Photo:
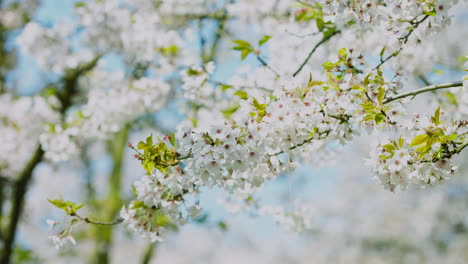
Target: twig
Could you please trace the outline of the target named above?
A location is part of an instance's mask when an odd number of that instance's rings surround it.
[[[293,77],[296,77],[307,63],[308,61],[317,49],[323,44],[329,40],[334,36],[340,33],[340,32],[338,29],[331,34],[327,36],[322,38],[321,41],[318,42],[309,53],[307,57],[297,70],[293,73]]]
[[[76,214],[72,215],[72,216],[76,217],[76,219],[83,221],[87,223],[97,225],[101,225],[110,226],[119,224],[123,222],[125,220],[122,218],[118,218],[115,220],[111,222],[104,222],[100,221],[92,220],[87,217],[82,217]]]
[[[312,140],[317,139],[313,136],[308,138],[302,142],[289,148],[288,150],[293,150],[306,144],[311,142]],[[276,156],[285,153],[285,151],[283,150],[276,153],[268,155],[270,156]],[[327,131],[321,132],[319,134],[320,136],[324,134],[325,134],[327,137],[330,132],[330,130],[325,130]]]
[[[275,77],[279,77],[280,76],[278,72],[269,65],[261,56],[257,54],[256,56],[258,61],[264,66],[267,68],[277,76]]]
[[[463,82],[459,81],[461,82],[455,82],[443,84],[433,85],[425,87],[412,91],[404,93],[399,94],[384,100],[383,103],[384,104],[403,98],[410,96],[415,96],[422,93],[435,90],[442,89],[457,87],[459,87],[463,86]]]
[[[155,251],[157,243],[150,243],[145,251],[143,258],[141,263],[144,264],[149,264],[151,260],[154,256]]]
[[[375,67],[374,66],[374,70],[378,69],[380,67],[392,58],[397,56],[403,49],[403,46],[408,42],[409,38],[413,33],[417,27],[421,24],[428,18],[429,18],[429,15],[425,15],[421,20],[414,22],[415,21],[410,21],[410,23],[412,26],[405,36],[399,38],[399,39],[402,43],[401,47],[386,58],[385,59],[381,59],[380,63]]]

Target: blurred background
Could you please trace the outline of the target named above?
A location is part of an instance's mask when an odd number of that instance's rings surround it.
[[[459,173],[443,185],[432,188],[410,187],[407,191],[387,192],[370,174],[364,163],[370,148],[369,136],[364,134],[343,148],[329,148],[326,154],[317,154],[312,164],[305,162],[293,171],[265,184],[250,204],[240,203],[218,189],[203,190],[200,201],[203,211],[202,216],[167,234],[164,242],[149,243],[120,225],[108,227],[79,224],[73,230],[78,245],[58,250],[49,242],[48,218],[59,222],[66,217],[46,200],[61,198],[86,204],[82,211],[104,221],[111,221],[119,216],[120,207],[132,199],[132,183],[146,173],[126,143],[142,140],[150,134],[169,135],[180,123],[197,121],[200,127],[218,117],[211,112],[231,101],[210,101],[211,91],[205,97],[208,109],[180,97],[184,89],[179,77],[170,73],[181,64],[216,62],[215,79],[228,84],[240,76],[256,84],[274,88],[276,84],[254,77],[261,64],[252,56],[243,61],[232,49],[231,39],[256,39],[263,33],[273,33],[281,28],[267,17],[284,13],[286,8],[276,6],[275,13],[269,9],[275,1],[229,1],[234,18],[227,18],[216,11],[226,4],[222,1],[177,1],[158,10],[163,14],[178,13],[175,18],[167,14],[172,30],[180,35],[177,40],[185,53],[162,55],[156,66],[135,58],[147,52],[120,42],[114,23],[127,18],[124,13],[109,14],[119,1],[97,1],[93,7],[87,1],[57,0],[0,0],[0,96],[11,94],[17,97],[47,96],[53,90],[64,91],[72,78],[78,88],[71,107],[62,111],[62,120],[77,113],[80,107],[90,101],[92,88],[107,91],[122,82],[126,84],[142,76],[151,77],[163,72],[172,92],[154,96],[159,109],[144,109],[124,119],[125,113],[117,112],[118,125],[105,135],[95,135],[79,140],[77,155],[64,162],[61,156],[38,160],[26,182],[23,210],[16,229],[11,263],[93,263],[97,264],[142,263],[376,263],[468,263],[468,166],[466,153],[458,157]],[[409,87],[421,87],[427,84],[458,80],[463,76],[463,59],[468,53],[468,10],[464,3],[452,11],[452,24],[437,34],[417,36],[424,41],[417,49],[407,51],[394,62],[393,69],[408,71],[403,82]],[[0,130],[4,153],[1,157],[0,222],[2,249],[8,239],[7,229],[14,214],[21,178],[14,177],[28,162],[35,152],[39,136],[37,129],[21,135],[22,141],[9,152],[6,146],[16,139],[7,136],[6,123],[2,121]],[[298,233],[285,229],[270,215],[261,215],[255,209],[256,204],[292,207],[297,200],[311,208],[311,228]],[[356,39],[346,35],[339,36],[317,52],[308,67],[309,71],[316,72],[333,51],[353,40],[353,45],[370,50],[366,56],[369,61],[376,61],[379,49],[370,49],[380,36],[378,32],[369,32],[366,36]],[[272,40],[270,48],[263,51],[273,65],[283,73],[293,68],[279,56],[282,45],[297,49],[298,56],[304,57],[310,47],[296,48],[302,45],[316,42],[321,37],[311,36],[307,39],[289,34],[294,40]],[[455,94],[442,92],[418,97],[412,107],[415,111],[432,112],[437,103],[449,104]],[[2,118],[16,114],[18,119],[31,124],[38,118],[19,106],[11,106],[3,96],[0,107]],[[33,22],[44,28],[41,32],[54,29],[43,38],[25,34],[25,27]],[[72,149],[68,143],[55,142],[50,148]],[[96,57],[100,59],[90,69],[79,71]],[[171,69],[164,68],[162,61],[177,61]],[[460,105],[468,103],[466,96],[457,98]],[[144,36],[150,28],[140,31],[128,30]],[[201,11],[212,10],[213,16],[204,15]],[[161,41],[172,41],[169,32]],[[88,40],[97,39],[90,50]],[[149,23],[149,17],[143,17],[142,24]],[[66,24],[79,23],[70,30]],[[284,24],[292,22],[285,14]],[[60,34],[67,40],[65,49]],[[285,1],[288,8],[295,1]],[[412,64],[414,69],[402,68]],[[459,115],[466,118],[466,110]]]

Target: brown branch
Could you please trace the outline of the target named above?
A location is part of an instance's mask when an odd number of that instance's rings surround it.
[[[3,250],[0,259],[0,264],[10,264],[13,250],[15,237],[17,232],[18,225],[24,204],[25,196],[27,192],[27,188],[32,178],[32,174],[35,168],[42,160],[44,153],[40,145],[36,149],[31,159],[20,174],[17,181],[15,182],[14,187],[11,210],[12,210],[10,220],[6,232],[5,239],[3,245]],[[61,113],[63,119],[66,112],[71,105],[73,97],[77,92],[79,76],[95,67],[100,57],[99,55],[92,61],[73,70],[67,72],[62,80],[64,84],[64,88],[62,92],[57,95],[61,103],[60,113]]]
[[[256,57],[259,62],[264,66],[267,68],[278,77],[280,76],[278,72],[269,65],[261,56],[257,54]]]
[[[0,263],[5,264],[9,264],[11,259],[13,248],[14,241],[18,224],[22,211],[24,204],[24,200],[30,181],[32,177],[32,173],[37,164],[41,161],[44,153],[40,146],[38,146],[34,153],[33,157],[28,163],[21,173],[17,181],[14,186],[13,192],[12,205],[12,210],[8,227],[6,231],[3,247],[2,257],[0,259]]]
[[[92,220],[87,217],[82,217],[76,214],[75,214],[71,216],[73,216],[77,219],[81,221],[83,221],[89,224],[99,225],[103,225],[108,226],[117,225],[123,222],[125,220],[122,218],[118,218],[113,221],[109,222],[105,222],[96,220]]]
[[[374,66],[374,70],[379,68],[380,67],[392,58],[397,56],[403,49],[403,46],[408,42],[409,38],[413,33],[417,27],[421,24],[427,19],[429,18],[429,15],[425,15],[421,20],[417,21],[410,21],[411,27],[411,28],[404,36],[399,38],[402,44],[400,48],[396,51],[389,55],[387,58],[383,59],[381,57],[381,60],[379,64],[375,67]]]
[[[433,85],[421,88],[413,91],[402,93],[386,99],[383,101],[383,105],[384,104],[400,99],[411,96],[416,96],[416,95],[430,91],[434,91],[436,90],[463,86],[463,82],[459,82],[447,83],[443,84]]]
[[[334,36],[340,33],[340,31],[339,30],[335,30],[334,32],[327,36],[324,36],[312,49],[304,61],[297,70],[293,73],[293,77],[295,77],[300,73],[303,68],[307,63],[316,50],[323,44],[329,40]]]

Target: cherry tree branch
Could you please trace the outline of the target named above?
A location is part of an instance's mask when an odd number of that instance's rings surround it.
[[[411,96],[416,96],[416,95],[430,91],[434,91],[436,90],[463,86],[463,82],[459,81],[461,82],[456,82],[441,84],[424,87],[413,91],[402,93],[386,99],[383,102],[384,104],[400,99]]]
[[[288,150],[293,150],[306,144],[309,143],[315,139],[320,139],[320,138],[313,137],[313,136],[308,138],[302,142],[296,145],[290,147]],[[285,151],[283,150],[269,155],[270,157],[272,156],[276,156],[285,153]],[[325,130],[327,131],[321,132],[320,131],[319,136],[323,135],[324,133],[327,137],[330,132],[330,130]]]
[[[18,179],[14,186],[13,193],[12,202],[12,210],[8,227],[7,228],[3,244],[3,253],[0,259],[0,263],[5,264],[9,264],[10,262],[17,228],[24,204],[24,198],[30,181],[32,177],[32,173],[37,164],[42,160],[44,153],[39,145],[34,152],[33,156],[26,166],[20,174]]]
[[[403,46],[408,42],[409,38],[414,32],[418,26],[424,22],[425,20],[429,18],[429,15],[425,15],[421,20],[415,21],[410,21],[411,27],[411,28],[404,36],[399,38],[399,39],[402,43],[401,47],[396,51],[394,52],[384,59],[381,59],[380,63],[375,67],[374,66],[374,70],[379,68],[380,67],[392,58],[397,56],[403,49]]]
[[[321,45],[325,43],[329,40],[334,36],[340,33],[340,31],[338,30],[334,31],[334,32],[327,36],[324,36],[312,49],[304,61],[297,70],[293,73],[293,77],[297,77],[295,76],[298,75],[314,53]]]
[[[116,220],[109,222],[105,222],[94,220],[92,220],[87,217],[83,217],[76,214],[72,215],[72,216],[76,217],[76,219],[83,221],[89,224],[99,225],[103,225],[108,226],[117,225],[123,222],[125,220],[122,218],[117,218]]]
[[[149,243],[146,249],[141,263],[144,264],[149,264],[151,260],[154,256],[157,243]]]
[[[280,76],[278,72],[269,65],[261,56],[257,54],[256,57],[259,62],[264,66],[267,68],[278,77]]]
[[[36,149],[31,159],[20,174],[17,181],[14,184],[11,211],[12,209],[10,220],[6,232],[5,239],[3,245],[3,251],[0,259],[0,263],[5,264],[10,264],[13,250],[14,242],[20,217],[23,209],[25,196],[27,192],[27,188],[32,178],[32,174],[35,168],[42,160],[44,152],[39,144]],[[95,67],[100,57],[100,55],[93,60],[75,70],[67,72],[62,80],[64,85],[64,89],[58,96],[61,103],[60,112],[63,119],[66,112],[71,105],[72,99],[78,90],[78,78],[84,73]]]

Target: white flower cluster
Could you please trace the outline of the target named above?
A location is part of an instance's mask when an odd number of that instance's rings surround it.
[[[342,92],[322,87],[325,83],[321,82],[304,88],[280,89],[272,93],[275,99],[271,100],[266,97],[258,100],[254,98],[244,101],[230,123],[212,126],[207,129],[181,129],[176,137],[177,155],[184,166],[174,168],[167,174],[154,169],[151,176],[145,176],[135,184],[137,197],[136,203],[143,202],[145,207],[133,209],[123,209],[122,216],[133,229],[155,240],[159,230],[146,222],[158,213],[167,216],[171,219],[179,221],[181,213],[180,204],[172,200],[167,201],[167,197],[179,196],[182,201],[186,193],[197,192],[198,188],[218,186],[233,194],[245,197],[254,192],[267,180],[274,178],[281,173],[294,167],[293,157],[302,152],[313,153],[326,147],[328,143],[349,140],[354,133],[347,117],[359,109],[359,105],[351,102],[358,97],[356,91]],[[292,213],[285,214],[280,222],[294,229],[303,229],[309,226],[301,216],[306,211],[298,209]],[[196,189],[184,188],[182,183],[190,183],[197,187]],[[321,142],[317,144],[306,144],[312,141]],[[135,207],[135,201],[130,206]],[[172,210],[165,210],[168,206]],[[143,218],[136,217],[143,214]],[[355,119],[354,124],[359,125]],[[308,147],[301,148],[304,144]],[[278,213],[274,213],[279,218]]]
[[[105,0],[107,1],[91,1],[77,8],[77,13],[80,19],[80,25],[86,28],[83,38],[84,42],[88,46],[100,53],[112,50],[123,54],[126,61],[131,62],[151,61],[160,50],[171,47],[178,49],[183,46],[183,41],[180,35],[177,31],[169,29],[165,24],[161,15],[162,10],[157,9],[155,5],[150,2],[146,3],[140,3],[133,1]],[[160,58],[159,64],[170,64],[170,62]]]
[[[184,162],[185,166],[184,171],[190,175],[197,177],[192,181],[198,186],[221,186],[228,190],[249,188],[258,185],[256,177],[263,174],[253,173],[259,163],[265,160],[264,150],[261,145],[261,141],[256,124],[252,119],[247,119],[239,126],[231,126],[229,125],[212,127],[209,132],[192,132],[185,129],[181,131],[179,141],[180,147],[178,150],[181,156],[189,156]]]
[[[446,180],[455,173],[456,167],[452,164],[451,157],[459,152],[456,147],[463,147],[468,133],[468,123],[465,121],[453,121],[448,124],[436,120],[432,117],[415,114],[409,123],[405,124],[401,132],[407,131],[405,135],[396,140],[386,140],[375,148],[366,163],[372,168],[372,172],[380,179],[387,190],[394,191],[398,186],[404,191],[410,182],[422,185],[434,185]]]
[[[76,241],[72,235],[72,229],[70,225],[69,227],[57,235],[52,235],[48,236],[48,238],[54,245],[56,249],[59,249],[64,247],[70,244],[74,246],[76,245]],[[62,224],[49,219],[46,221],[49,226],[49,231],[56,229],[56,227]]]
[[[44,70],[51,70],[57,73],[62,73],[67,69],[72,69],[77,67],[81,64],[92,60],[94,56],[93,53],[86,49],[78,51],[74,51],[72,47],[72,43],[69,37],[75,32],[75,25],[70,22],[59,23],[54,25],[52,28],[47,28],[35,22],[30,22],[25,27],[20,35],[17,39],[17,42],[21,50],[26,54],[34,58],[39,67]]]
[[[155,111],[161,108],[165,104],[170,88],[167,84],[159,79],[144,77],[130,82],[124,79],[123,73],[109,74],[113,77],[112,82],[108,83],[110,89],[92,89],[88,95],[88,101],[76,114],[69,116],[67,121],[63,126],[58,124],[47,132],[41,136],[41,144],[46,153],[46,157],[53,162],[65,161],[77,153],[79,143],[84,140],[96,138],[104,139],[117,132],[126,124],[142,114]],[[106,73],[97,71],[95,77],[98,78],[89,82],[94,83],[100,81],[105,81],[109,76],[105,77]]]
[[[221,97],[215,93],[216,91],[209,81],[210,77],[214,72],[215,66],[213,62],[208,62],[204,68],[195,66],[190,67],[189,71],[184,71],[181,73],[183,82],[182,87],[184,91],[183,96],[187,99],[193,102],[200,104],[206,104],[211,105],[215,99]],[[218,93],[221,92],[217,88]]]
[[[321,0],[316,3],[310,1],[242,0],[238,1],[172,0],[163,1],[125,0],[101,0],[76,3],[77,22],[56,23],[51,29],[30,21],[16,40],[23,51],[34,58],[42,69],[62,74],[94,59],[104,60],[115,54],[129,73],[104,71],[99,68],[80,75],[76,93],[72,97],[74,105],[66,110],[61,121],[43,97],[14,99],[10,96],[0,95],[0,133],[5,143],[0,152],[0,171],[6,175],[16,175],[39,140],[47,159],[53,162],[65,161],[80,151],[80,143],[95,139],[106,139],[142,115],[163,108],[170,99],[185,104],[181,111],[189,110],[206,115],[193,121],[193,128],[182,126],[175,138],[167,138],[160,142],[166,148],[150,157],[137,155],[149,173],[135,183],[135,200],[121,210],[121,216],[132,229],[153,241],[161,240],[161,233],[196,216],[200,209],[196,201],[189,205],[188,195],[197,197],[200,188],[219,187],[245,201],[267,181],[295,167],[297,162],[321,164],[364,129],[398,130],[404,135],[397,140],[388,140],[376,148],[369,163],[372,169],[388,189],[405,188],[410,183],[432,185],[449,177],[454,171],[450,158],[457,153],[466,141],[466,121],[449,121],[440,119],[440,113],[432,117],[408,117],[399,101],[388,104],[384,101],[400,92],[400,74],[388,83],[378,67],[366,68],[364,56],[380,54],[380,62],[398,55],[404,45],[418,47],[406,51],[407,58],[428,55],[426,61],[434,59],[437,48],[419,49],[420,35],[430,33],[449,20],[448,11],[456,1],[429,0],[351,1]],[[237,26],[262,31],[264,41],[237,47],[243,56],[247,55],[262,66],[255,69],[243,68],[225,84],[214,80],[214,63],[201,64],[192,39],[187,40],[184,34],[199,26],[200,51],[209,51],[210,38],[205,38],[205,24],[219,27],[214,38],[220,37],[220,48],[224,44],[221,38],[233,35]],[[296,204],[291,212],[267,206],[261,211],[271,215],[290,230],[310,229],[310,210]],[[464,88],[457,91],[460,120],[466,113],[466,90],[468,83],[465,79]],[[59,246],[74,239],[58,236],[50,238]],[[413,72],[401,59],[397,67]],[[328,55],[343,46],[356,48],[340,49],[337,57]],[[45,123],[52,123],[48,132],[42,133]],[[4,20],[17,23],[9,14]],[[162,161],[157,159],[161,153],[167,154]],[[331,43],[328,50],[320,44]],[[153,164],[157,161],[171,162],[167,164]],[[183,95],[171,91],[177,91],[180,85]],[[311,72],[322,81],[312,79]],[[408,38],[414,32],[417,37]]]
[[[57,106],[56,97],[43,98],[39,96],[15,98],[9,94],[0,95],[0,140],[2,141],[0,155],[0,174],[3,176],[12,177],[17,176],[27,163],[31,157],[31,155],[36,149],[40,134],[45,130],[47,124],[52,123],[57,121],[59,117],[58,113],[52,108]]]
[[[39,2],[38,0],[27,0],[18,2],[14,1],[5,1],[0,12],[0,22],[5,29],[10,30],[14,30],[18,28],[23,25],[27,22],[25,18],[31,15],[35,11],[38,6]]]
[[[410,0],[394,0],[386,1],[380,0],[376,1],[368,0],[349,1],[331,0],[322,0],[318,2],[323,5],[323,10],[327,21],[332,21],[342,27],[351,23],[357,23],[360,27],[365,28],[384,25],[385,27],[397,32],[407,27],[407,21],[411,21],[417,16],[429,14],[436,14],[432,22],[448,21],[448,10],[459,0],[420,0],[416,1]]]
[[[170,169],[168,173],[163,173],[156,168],[151,175],[146,175],[134,184],[137,201],[133,201],[128,208],[122,208],[121,212],[121,216],[131,229],[145,237],[149,238],[153,242],[162,240],[161,234],[176,224],[178,225],[186,223],[188,218],[194,218],[198,216],[199,210],[198,204],[187,205],[187,201],[184,200],[184,195],[197,193],[195,187],[192,181],[192,177],[184,173],[180,167],[175,167]],[[185,213],[182,208],[186,209]]]
[[[270,16],[274,14],[286,14],[289,10],[291,6],[294,2],[293,0],[284,0],[280,1],[272,0],[243,0],[239,1],[234,1],[226,6],[228,13],[234,15],[242,20],[247,21],[252,21],[257,22],[263,18]]]
[[[312,229],[313,227],[312,223],[312,219],[314,215],[314,211],[309,207],[302,204],[298,201],[294,201],[292,206],[294,207],[290,211],[286,211],[283,207],[279,206],[264,206],[259,209],[259,213],[262,215],[271,215],[275,221],[283,228],[288,231],[299,232]]]

